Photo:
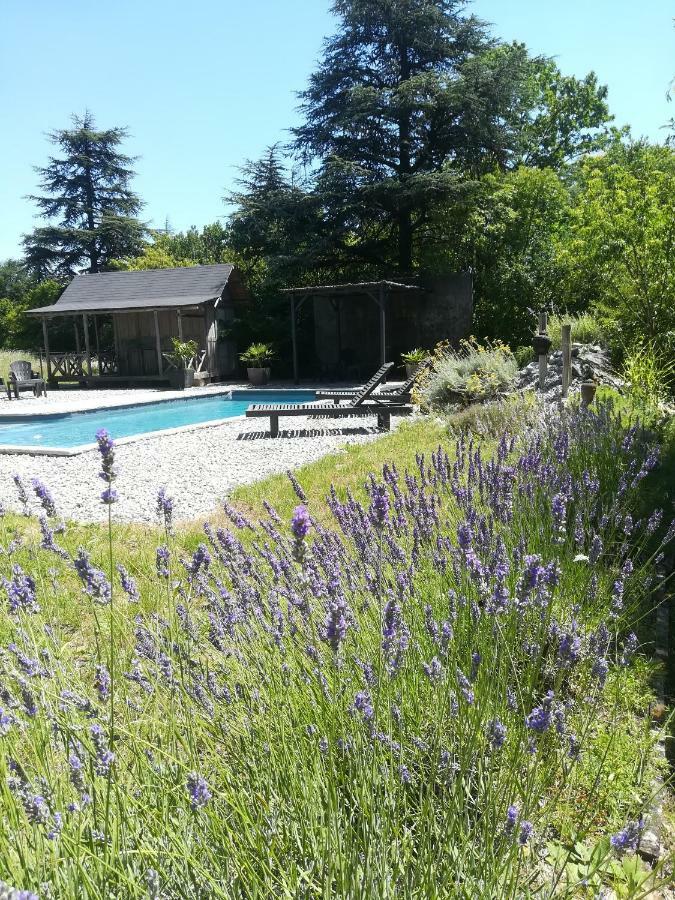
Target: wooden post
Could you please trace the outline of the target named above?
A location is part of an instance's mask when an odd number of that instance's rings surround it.
[[[93,319],[94,328],[95,344],[96,355],[98,362],[98,367],[99,376],[101,373],[100,346],[99,333],[97,321],[98,321],[98,317],[94,314]]]
[[[180,309],[177,309],[177,317],[178,337],[179,341],[183,342],[183,333],[182,318]]]
[[[155,308],[153,311],[156,342],[156,348],[158,368],[158,372],[161,377],[163,374],[163,361],[161,347],[161,339],[158,316],[158,312]]]
[[[543,392],[545,388],[547,369],[547,355],[540,355],[538,359],[539,359],[539,389]]]
[[[562,336],[561,340],[562,356],[562,397],[566,398],[569,391],[571,376],[571,324],[562,325]]]
[[[379,291],[380,321],[381,360],[381,365],[385,365],[386,361],[387,350],[386,343],[386,295],[382,286],[380,286]]]
[[[546,354],[543,354],[538,357],[539,363],[539,388],[542,393],[545,389],[548,358]],[[547,313],[543,310],[539,312],[538,319],[538,330],[539,334],[547,334]]]
[[[115,360],[117,374],[121,374],[121,367],[120,350],[117,315],[114,312],[112,316],[113,337]]]
[[[77,323],[77,319],[75,317],[74,322],[74,329],[75,335],[76,351],[79,357],[81,353],[81,347],[79,331]]]
[[[291,324],[292,344],[293,366],[294,383],[299,385],[298,355],[297,350],[296,312],[295,295],[291,293]]]
[[[91,354],[88,323],[88,317],[86,313],[83,313],[83,326],[85,342],[87,372],[90,377],[92,376]]]
[[[47,316],[42,316],[42,324],[44,348],[46,359],[47,375],[47,379],[51,381],[51,364],[49,344],[48,333]]]

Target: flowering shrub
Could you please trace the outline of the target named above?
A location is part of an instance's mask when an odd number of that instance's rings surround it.
[[[453,405],[465,405],[494,398],[511,387],[518,369],[516,361],[509,347],[499,342],[481,345],[473,338],[462,343],[459,351],[444,349],[434,354],[433,369],[426,378],[420,391],[420,399],[427,407],[443,409]]]
[[[51,896],[198,897],[449,896],[522,897],[536,871],[538,850],[556,835],[563,841],[607,830],[597,866],[635,848],[644,824],[636,796],[649,797],[642,766],[611,828],[604,799],[612,753],[596,753],[596,741],[611,743],[638,641],[630,626],[649,609],[653,558],[675,534],[657,511],[648,521],[634,521],[635,497],[659,456],[636,427],[626,430],[609,408],[571,413],[517,439],[505,431],[491,449],[464,436],[417,461],[417,472],[399,472],[393,462],[368,481],[365,502],[332,488],[327,501],[335,526],[324,526],[296,480],[297,507],[286,525],[271,504],[256,523],[226,504],[230,528],[205,525],[202,540],[186,551],[172,530],[172,500],[162,491],[156,505],[162,527],[156,549],[126,556],[124,564],[71,542],[69,532],[52,528],[57,512],[51,503],[38,538],[31,519],[0,520],[0,594],[6,604],[0,660],[0,761],[4,823],[0,838],[0,880],[36,892],[47,882]],[[111,512],[114,446],[100,434],[104,501]],[[561,868],[547,875],[558,885]]]

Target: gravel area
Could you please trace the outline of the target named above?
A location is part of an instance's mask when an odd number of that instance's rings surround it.
[[[115,485],[120,498],[114,509],[115,519],[132,522],[155,522],[155,499],[158,488],[164,485],[175,501],[175,519],[180,520],[194,519],[211,513],[226,494],[235,487],[315,460],[347,444],[364,443],[380,436],[374,416],[349,419],[316,419],[301,417],[281,421],[280,436],[273,440],[269,435],[267,419],[234,418],[216,426],[141,439],[118,446],[116,454],[118,477]],[[9,509],[21,510],[13,480],[14,473],[18,473],[29,487],[29,478],[38,477],[50,488],[60,516],[80,522],[100,521],[107,518],[107,511],[100,502],[99,456],[95,450],[67,457],[0,454],[0,503]],[[170,399],[174,392],[145,390],[53,392],[46,400],[30,398],[19,402],[3,403],[0,414],[32,413],[73,411],[155,399]],[[201,397],[208,390],[222,390],[223,386],[198,390]],[[392,418],[392,427],[396,427],[402,419]],[[36,500],[32,506],[36,512],[39,507]],[[177,396],[185,397],[188,392],[178,392]]]

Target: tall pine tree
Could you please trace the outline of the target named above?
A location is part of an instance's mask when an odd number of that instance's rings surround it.
[[[23,241],[27,266],[40,277],[71,277],[76,271],[100,272],[112,261],[140,253],[146,228],[136,217],[142,206],[140,198],[131,189],[133,159],[120,151],[120,146],[127,134],[126,129],[119,127],[98,131],[91,113],[87,111],[82,118],[73,116],[73,128],[54,131],[48,136],[61,152],[60,156],[51,157],[47,166],[37,168],[42,194],[29,197],[37,204],[41,216],[48,222],[25,237]]]
[[[295,148],[303,160],[317,169],[316,186],[328,224],[332,222],[343,254],[350,252],[381,267],[393,266],[404,274],[413,268],[415,235],[424,224],[432,204],[463,194],[468,180],[493,168],[507,169],[526,159],[530,148],[524,145],[523,129],[536,119],[531,136],[533,144],[544,140],[544,125],[551,124],[538,108],[555,94],[544,95],[539,77],[544,60],[531,58],[522,44],[504,45],[491,40],[482,22],[466,13],[466,0],[334,0],[333,11],[339,19],[338,33],[326,41],[322,61],[301,96],[305,123],[294,130]],[[553,124],[576,129],[574,103],[558,111]],[[591,81],[585,87],[593,104],[598,85]],[[597,116],[583,121],[595,125],[605,111],[601,99]],[[559,159],[567,148],[558,133]],[[546,147],[537,146],[540,159],[545,157]],[[584,86],[567,83],[565,91]]]

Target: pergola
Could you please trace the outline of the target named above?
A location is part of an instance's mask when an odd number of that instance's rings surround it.
[[[307,298],[326,297],[337,312],[341,298],[361,295],[366,296],[373,300],[379,309],[380,327],[380,356],[381,364],[386,363],[387,349],[387,314],[390,292],[398,293],[407,291],[420,292],[421,288],[416,285],[405,284],[387,280],[346,284],[296,287],[283,290],[282,293],[290,295],[291,305],[291,324],[293,359],[293,371],[295,384],[299,384],[299,371],[297,345],[297,316]],[[341,340],[340,329],[340,316],[337,320],[338,334],[338,344]]]

